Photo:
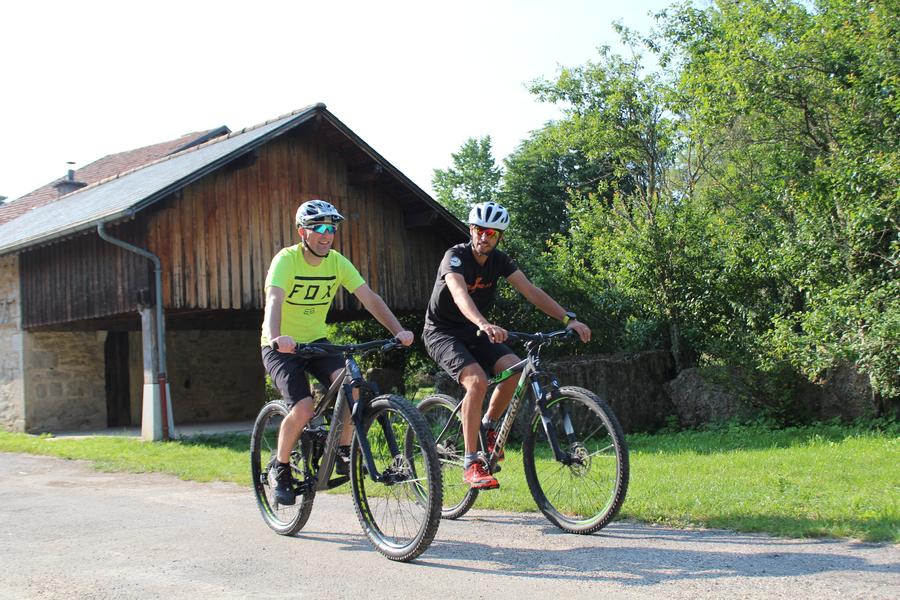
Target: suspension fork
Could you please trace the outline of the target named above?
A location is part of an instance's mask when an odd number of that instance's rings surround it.
[[[355,361],[347,360],[347,371],[349,375],[343,386],[343,395],[349,404],[351,416],[356,435],[357,441],[360,447],[366,469],[373,481],[379,482],[383,480],[383,476],[378,471],[367,437],[364,433],[363,421],[365,409],[368,405],[368,399],[364,393],[363,387],[365,382],[358,365]],[[391,426],[385,415],[379,415],[378,420],[385,433],[392,455],[395,456],[399,452],[397,443]],[[354,388],[359,389],[361,398],[355,400],[352,393]]]
[[[542,426],[553,451],[555,459],[565,465],[570,465],[573,461],[571,454],[561,448],[556,429],[553,422],[554,414],[558,412],[557,416],[561,420],[566,436],[566,443],[574,442],[574,430],[569,413],[564,405],[558,405],[555,410],[550,408],[549,403],[559,395],[559,384],[554,376],[548,390],[543,390],[538,380],[537,373],[533,373],[531,377],[531,391],[536,401],[536,406],[541,418]]]

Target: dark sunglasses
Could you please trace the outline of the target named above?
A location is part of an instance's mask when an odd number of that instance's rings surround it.
[[[489,228],[485,228],[475,225],[474,228],[477,237],[483,235],[489,238],[493,238],[499,235],[500,231],[496,229]]]
[[[308,227],[306,229],[314,232],[320,234],[335,234],[337,230],[337,226],[332,224],[319,224],[314,226]]]

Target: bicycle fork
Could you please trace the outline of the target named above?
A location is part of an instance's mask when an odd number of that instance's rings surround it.
[[[555,416],[560,424],[566,437],[565,442],[570,445],[576,441],[574,428],[571,417],[565,404],[559,403],[553,409],[549,405],[560,393],[559,383],[554,376],[551,381],[548,390],[543,389],[537,380],[537,373],[533,373],[531,380],[532,392],[537,400],[536,408],[540,415],[543,428],[553,451],[555,459],[564,465],[568,466],[581,461],[570,452],[563,450],[560,446],[560,441],[557,435],[557,429],[554,422]]]

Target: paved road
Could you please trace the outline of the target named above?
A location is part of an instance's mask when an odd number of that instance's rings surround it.
[[[571,598],[900,598],[900,548],[894,545],[790,540],[712,530],[684,531],[618,522],[592,537],[563,534],[538,515],[474,511],[459,521],[443,521],[431,548],[412,564],[392,563],[372,550],[358,525],[349,496],[319,495],[307,527],[292,539],[276,535],[263,524],[248,490],[232,484],[200,484],[155,474],[141,475],[95,472],[88,463],[0,453],[0,598],[357,598],[508,598],[513,600]]]

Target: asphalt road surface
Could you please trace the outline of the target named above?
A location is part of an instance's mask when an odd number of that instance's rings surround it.
[[[95,472],[88,463],[0,452],[0,598],[309,598],[525,599],[628,598],[900,598],[900,547],[889,544],[867,544],[842,540],[792,540],[714,530],[673,530],[618,521],[593,536],[563,534],[538,514],[516,514],[474,510],[458,521],[443,521],[432,546],[417,560],[408,564],[390,562],[372,549],[360,529],[349,495],[318,494],[310,521],[296,537],[277,536],[261,519],[249,489],[225,483],[201,484],[156,474],[139,475]]]

